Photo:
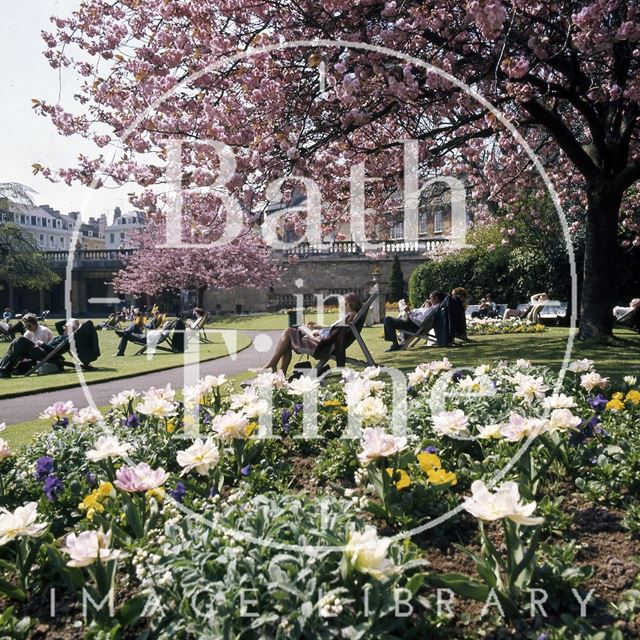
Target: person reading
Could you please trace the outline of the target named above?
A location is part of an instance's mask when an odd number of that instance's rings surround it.
[[[350,324],[353,320],[362,306],[360,298],[354,293],[349,293],[344,296],[346,316],[329,327],[323,327],[315,323],[311,322],[304,326],[287,328],[283,331],[277,344],[271,360],[263,367],[276,372],[279,368],[286,374],[291,361],[293,352],[302,353],[314,352],[325,346],[335,337],[337,330],[337,325]]]
[[[401,305],[401,311],[406,314],[406,318],[387,316],[384,321],[384,340],[392,344],[385,352],[393,352],[401,349],[397,336],[397,332],[405,330],[412,333],[416,332],[426,319],[430,317],[436,313],[445,296],[443,292],[439,291],[432,291],[428,299],[420,308],[411,310],[406,304]]]

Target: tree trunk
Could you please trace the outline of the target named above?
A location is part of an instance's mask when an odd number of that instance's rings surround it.
[[[612,332],[613,320],[612,310],[615,300],[615,289],[618,221],[622,195],[614,191],[605,183],[589,191],[586,226],[584,272],[580,319],[580,338],[594,338],[610,336]]]

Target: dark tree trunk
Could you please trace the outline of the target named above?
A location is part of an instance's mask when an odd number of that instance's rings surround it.
[[[616,264],[618,219],[622,196],[605,183],[598,186],[589,191],[586,227],[583,285],[580,318],[580,336],[584,338],[594,338],[610,336],[612,332],[613,320],[612,311],[615,301]]]

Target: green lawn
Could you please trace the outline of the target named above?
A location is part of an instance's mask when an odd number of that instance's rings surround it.
[[[102,356],[94,363],[98,370],[84,373],[85,379],[88,384],[129,377],[183,365],[184,355],[158,351],[150,361],[146,356],[133,356],[139,347],[129,343],[125,357],[115,357],[119,338],[113,331],[98,331]],[[20,377],[16,376],[10,379],[0,379],[0,399],[42,391],[67,388],[78,385],[78,379],[75,369],[68,369],[64,372],[43,376]],[[200,344],[201,361],[210,360],[228,355],[230,351],[220,333],[210,332],[209,336],[213,344]],[[250,345],[250,337],[238,332],[236,351],[240,351]],[[8,350],[9,343],[0,343],[0,358]]]
[[[265,313],[261,314],[253,314],[234,316],[215,316],[207,327],[212,328],[245,330],[262,331],[283,329],[288,326],[288,315],[285,313]],[[303,314],[305,322],[317,322],[326,326],[331,324],[339,318],[336,312],[327,312],[322,319],[318,318],[316,312]]]

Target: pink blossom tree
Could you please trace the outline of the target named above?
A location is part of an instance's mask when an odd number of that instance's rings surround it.
[[[517,128],[544,164],[566,209],[573,233],[585,233],[586,250],[581,305],[581,333],[586,338],[611,334],[612,286],[620,225],[640,243],[634,185],[640,178],[638,137],[640,20],[638,1],[472,0],[381,1],[371,0],[183,0],[174,3],[161,0],[86,0],[71,17],[54,18],[55,31],[44,35],[52,66],[71,68],[86,78],[76,111],[37,101],[36,108],[48,115],[64,135],[80,134],[102,147],[121,146],[125,151],[114,160],[81,157],[77,166],[56,171],[39,168],[51,177],[84,183],[134,180],[148,190],[134,200],[160,225],[164,217],[159,190],[164,178],[156,160],[167,158],[163,140],[170,136],[184,140],[184,187],[213,184],[220,169],[218,153],[197,141],[215,139],[233,150],[237,166],[224,187],[249,211],[256,212],[271,179],[286,175],[285,194],[310,174],[322,189],[324,228],[345,221],[351,167],[362,162],[368,176],[379,180],[367,183],[367,219],[372,227],[388,219],[389,199],[403,183],[403,140],[418,139],[421,174],[465,175],[473,184],[478,222],[504,210],[511,216],[546,189],[518,142],[477,100],[434,72],[393,54],[357,47],[357,42],[382,47],[429,62],[460,79],[498,107]],[[213,195],[190,202],[188,234],[214,239],[220,236],[225,214],[218,198]],[[343,43],[261,50],[266,45],[319,38]],[[174,260],[162,258],[168,273]],[[528,203],[524,212],[537,219]]]

